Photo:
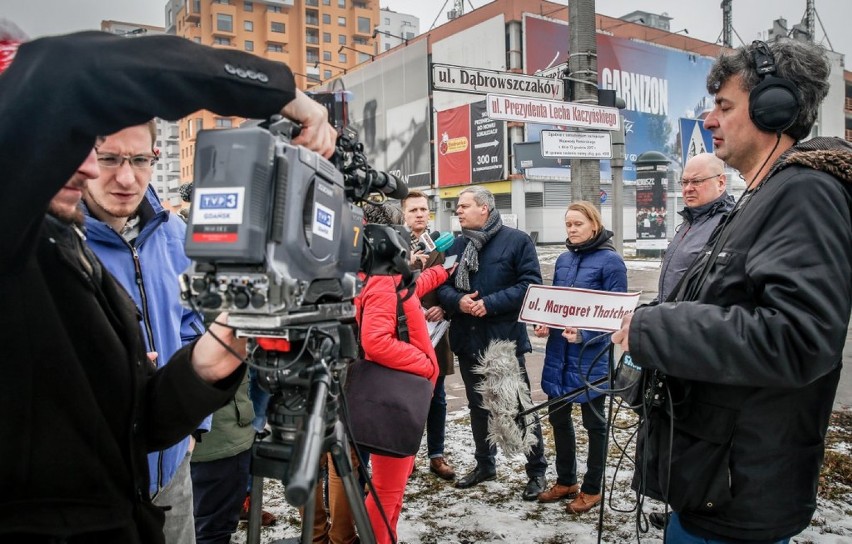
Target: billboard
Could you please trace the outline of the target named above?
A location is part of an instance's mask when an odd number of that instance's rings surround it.
[[[353,94],[348,106],[350,122],[349,126],[356,131],[371,165],[377,169],[387,171],[400,177],[411,186],[430,186],[431,168],[429,133],[429,99],[427,45],[425,39],[410,44],[360,67],[357,71],[343,75],[322,86],[321,90],[348,90]]]
[[[634,162],[637,156],[647,151],[659,151],[680,164],[681,143],[678,138],[680,117],[698,117],[697,104],[708,105],[705,80],[714,59],[666,47],[598,33],[597,41],[598,84],[600,88],[613,90],[626,101],[626,108],[620,111],[624,118],[626,160],[624,168],[624,180],[634,181],[636,177]],[[568,23],[524,14],[524,65],[528,74],[548,69],[568,60],[569,31]],[[527,124],[527,141],[537,141],[541,130],[555,126],[531,126]],[[601,171],[603,178],[609,175],[609,161],[601,161]]]
[[[491,119],[487,116],[485,100],[437,112],[438,141],[436,174],[437,178],[437,186],[442,187],[500,180],[505,178],[505,125],[503,121]]]

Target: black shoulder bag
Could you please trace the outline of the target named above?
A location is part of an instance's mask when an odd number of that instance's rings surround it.
[[[348,366],[346,381],[346,406],[351,427],[352,439],[360,449],[381,455],[400,458],[415,455],[420,445],[434,388],[430,380],[421,376],[387,367],[364,358],[359,342],[360,357]],[[404,342],[409,342],[407,319],[403,311],[402,302],[397,292],[397,338]],[[360,313],[363,320],[363,304]]]

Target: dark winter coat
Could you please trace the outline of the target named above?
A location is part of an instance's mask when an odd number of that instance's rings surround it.
[[[599,331],[579,330],[583,343],[570,343],[562,336],[563,328],[550,328],[542,374],[542,389],[551,399],[583,387],[588,383],[603,377],[608,373],[609,358],[607,350],[610,344],[609,335],[604,335]],[[626,292],[627,288],[626,266],[622,258],[614,249],[610,240],[612,233],[604,230],[591,242],[569,250],[559,256],[555,264],[553,286],[572,287],[603,291]],[[589,392],[577,397],[575,402],[585,402],[600,395],[596,392]],[[603,349],[603,354],[595,360]]]
[[[212,386],[199,379],[190,363],[192,344],[178,351],[165,367],[156,371],[147,359],[136,306],[69,226],[44,216],[49,202],[91,152],[97,136],[146,122],[156,115],[174,119],[204,108],[226,114],[263,118],[276,112],[294,96],[293,76],[285,66],[235,51],[206,49],[182,38],[170,36],[143,37],[129,40],[96,31],[34,41],[21,46],[13,63],[0,77],[0,172],[0,233],[0,414],[0,540],[12,540],[12,532],[64,537],[108,532],[115,543],[163,543],[163,512],[149,501],[146,452],[170,446],[196,428],[203,417],[228,401],[242,378],[243,368]],[[29,542],[33,538],[21,535],[14,541]],[[243,77],[249,67],[256,78]]]
[[[694,261],[724,217],[733,209],[734,199],[726,191],[716,199],[703,205],[692,208],[686,207],[678,213],[685,219],[678,227],[666,250],[661,266],[657,296],[654,303],[665,301],[676,286],[685,272]]]
[[[686,273],[691,302],[669,302],[637,309],[628,334],[633,362],[666,375],[673,416],[656,409],[648,420],[648,450],[639,445],[637,466],[648,465],[647,493],[666,498],[689,530],[717,537],[773,541],[795,535],[807,527],[814,511],[826,430],[841,370],[841,361],[852,305],[852,146],[837,139],[817,138],[790,149],[779,158],[767,179],[734,210],[725,233],[719,233],[723,245],[702,286],[696,285],[699,266]]]
[[[480,299],[484,300],[487,313],[484,317],[477,317],[459,311],[459,303],[464,294],[454,286],[455,274],[438,289],[440,304],[452,319],[449,332],[451,347],[454,353],[476,358],[487,347],[491,340],[499,339],[515,341],[518,356],[532,350],[525,324],[517,321],[528,285],[542,283],[541,274],[535,247],[529,235],[522,231],[503,225],[495,236],[479,252],[479,271],[470,274],[471,293],[478,291]],[[460,257],[469,241],[466,237],[459,236],[446,254]]]

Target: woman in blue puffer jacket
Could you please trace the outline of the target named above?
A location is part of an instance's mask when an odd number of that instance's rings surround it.
[[[553,429],[556,454],[557,483],[537,496],[540,502],[555,502],[564,499],[573,499],[567,506],[568,513],[581,513],[590,510],[600,502],[604,465],[606,422],[603,418],[605,396],[590,390],[570,402],[562,402],[549,406],[549,419]],[[553,285],[624,293],[627,289],[626,268],[623,259],[615,250],[610,239],[613,233],[603,228],[600,212],[588,201],[577,201],[569,206],[565,216],[568,250],[556,260]],[[542,390],[552,399],[582,387],[586,384],[606,375],[609,361],[608,354],[604,354],[595,361],[595,357],[609,346],[609,336],[603,336],[597,331],[580,330],[569,327],[562,329],[536,325],[535,336],[548,338],[542,378]],[[580,403],[583,425],[589,436],[588,441],[587,470],[581,487],[577,482],[576,442],[572,417],[573,403]]]

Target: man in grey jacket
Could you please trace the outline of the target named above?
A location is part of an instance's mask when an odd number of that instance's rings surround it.
[[[734,198],[726,192],[726,175],[724,171],[725,163],[711,153],[702,153],[690,158],[685,165],[680,184],[685,207],[679,214],[683,217],[684,221],[680,224],[667,249],[662,263],[657,296],[653,303],[665,302],[688,268],[708,241],[720,222],[734,206]]]

